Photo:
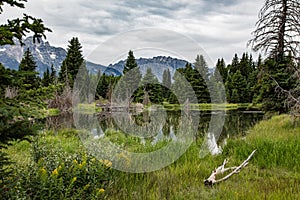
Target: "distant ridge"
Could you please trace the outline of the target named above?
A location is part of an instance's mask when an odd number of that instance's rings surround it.
[[[37,71],[41,76],[49,67],[49,70],[52,64],[56,70],[59,71],[63,61],[66,56],[66,50],[60,47],[51,46],[49,42],[44,42],[42,39],[40,43],[33,43],[33,37],[29,37],[24,40],[24,46],[21,46],[18,41],[15,41],[16,45],[7,45],[0,47],[0,62],[7,68],[13,69],[17,70],[20,62],[22,58],[24,52],[29,48],[33,55],[35,61],[37,65]],[[162,80],[163,71],[169,69],[172,75],[175,73],[176,69],[185,67],[187,61],[175,58],[163,56],[158,56],[151,58],[143,58],[135,59],[143,75],[146,73],[147,68],[151,68],[153,73],[153,74],[157,76],[159,80]],[[126,60],[122,60],[114,64],[110,64],[109,66],[105,66],[87,61],[86,60],[86,64],[88,69],[91,73],[97,73],[100,69],[101,73],[109,75],[121,75],[123,71]]]

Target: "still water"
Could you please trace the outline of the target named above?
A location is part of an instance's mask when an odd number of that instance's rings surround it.
[[[93,119],[97,120],[98,125],[96,130],[90,127],[91,132],[96,136],[97,132],[99,135],[99,128],[101,129],[100,134],[102,134],[111,129],[121,131],[126,134],[135,131],[143,131],[144,137],[153,137],[153,140],[175,139],[177,130],[181,123],[183,118],[194,119],[194,117],[183,117],[183,113],[180,111],[146,111],[144,112],[132,114],[128,113],[114,113],[116,114],[106,113],[94,114]],[[197,116],[196,124],[193,125],[196,129],[193,134],[195,139],[205,136],[210,131],[209,127],[214,125],[214,117],[220,115],[224,120],[224,124],[220,129],[219,140],[230,137],[241,137],[246,135],[248,130],[258,122],[263,119],[263,113],[255,111],[243,111],[231,110],[226,112],[210,111],[198,111],[189,113],[189,116]],[[61,115],[47,118],[46,124],[46,128],[58,130],[64,128],[76,128],[74,121],[73,113]],[[81,114],[81,121],[89,120],[90,115],[86,114]],[[147,135],[147,131],[156,133]],[[140,127],[140,129],[130,129],[133,127]],[[122,117],[123,122],[119,123]]]

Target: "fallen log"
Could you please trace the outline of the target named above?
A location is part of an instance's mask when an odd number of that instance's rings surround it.
[[[227,163],[228,162],[227,159],[224,160],[222,165],[218,167],[214,170],[213,170],[211,175],[206,179],[204,180],[204,184],[208,186],[211,186],[222,181],[224,181],[226,180],[233,175],[239,173],[242,168],[246,166],[247,166],[249,161],[256,151],[255,149],[248,157],[247,159],[243,161],[243,163],[236,167],[237,166],[233,167],[225,168],[225,166]],[[220,179],[216,180],[216,176],[219,174],[223,174],[225,172],[230,170],[233,170],[229,174]]]

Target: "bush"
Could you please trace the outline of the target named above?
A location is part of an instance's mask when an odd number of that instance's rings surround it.
[[[82,150],[71,153],[66,152],[59,146],[40,137],[40,138],[32,143],[33,147],[32,154],[33,158],[29,165],[17,168],[4,188],[5,190],[5,197],[8,199],[92,199],[105,198],[106,195],[105,190],[109,183],[113,172],[111,168],[112,162],[105,160],[98,160]]]

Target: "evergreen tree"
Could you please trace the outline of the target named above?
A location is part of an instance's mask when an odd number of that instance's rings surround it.
[[[138,66],[135,60],[135,58],[132,51],[130,50],[127,57],[123,72],[123,76],[118,84],[118,86],[115,91],[115,92],[118,96],[118,101],[125,103],[124,100],[130,98],[130,101],[134,100],[135,102],[137,99],[137,90],[142,77],[142,75]]]
[[[211,94],[210,95],[212,99],[213,103],[220,103],[225,102],[226,98],[225,90],[224,85],[226,81],[227,77],[227,70],[226,65],[223,58],[222,59],[218,59],[215,70],[209,81],[210,89]]]
[[[292,60],[286,58],[279,63],[272,59],[267,59],[261,67],[261,71],[259,77],[259,93],[257,101],[263,102],[263,109],[266,111],[277,111],[281,113],[287,112],[289,110],[285,104],[287,98],[286,94],[282,93],[278,93],[276,89],[278,85],[283,89],[287,91],[291,90],[295,85],[296,80],[289,78],[293,75],[290,70],[285,67],[291,64]]]
[[[217,82],[221,82],[221,80],[224,84],[227,78],[227,70],[225,62],[223,58],[220,60],[219,58],[216,65],[216,69],[214,75],[214,77]],[[216,73],[218,70],[219,74]],[[220,76],[222,77],[219,77]]]
[[[62,64],[61,69],[59,73],[59,81],[62,83],[69,83],[70,87],[73,87],[76,76],[80,67],[84,66],[84,59],[82,53],[82,47],[77,37],[73,37],[69,42],[68,48],[66,57]]]
[[[135,58],[133,52],[134,51],[129,50],[127,59],[126,60],[125,67],[124,65],[123,73],[124,75],[129,71],[138,67],[137,62],[136,64]]]
[[[275,58],[277,62],[284,60],[284,56],[288,53],[292,53],[293,57],[298,57],[300,49],[299,42],[300,31],[299,26],[300,17],[299,13],[300,7],[300,2],[296,0],[266,0],[264,5],[260,11],[259,15],[259,19],[257,23],[256,22],[257,27],[255,31],[253,32],[254,38],[248,42],[252,45],[253,51],[262,50],[269,54],[269,57]]]
[[[207,64],[203,56],[204,55],[197,55],[194,65],[195,67],[194,71],[193,69],[190,74],[186,74],[186,78],[188,79],[192,86],[195,92],[198,99],[199,103],[208,103],[211,101],[210,94],[208,89],[209,79],[209,72]],[[188,69],[190,68],[185,68]]]
[[[37,39],[39,43],[41,37],[47,38],[46,37],[44,33],[47,31],[51,32],[50,28],[45,27],[42,20],[31,16],[26,14],[24,14],[23,18],[9,19],[7,24],[1,24],[0,27],[0,45],[4,45],[8,44],[13,45],[15,44],[13,38],[17,38],[22,45],[22,39],[27,33],[32,32],[34,33],[33,37],[34,43]],[[21,1],[13,0],[1,0],[0,5],[0,14],[2,14],[4,5],[7,4],[13,7],[20,8],[25,8],[24,2],[27,2],[24,0],[22,3]]]
[[[34,62],[27,66],[27,62],[23,57],[21,68],[26,70],[17,71],[4,69],[4,66],[0,63],[0,114],[0,158],[0,196],[4,199],[11,199],[11,193],[9,190],[9,186],[12,178],[6,165],[10,163],[7,154],[2,150],[12,144],[11,141],[28,139],[28,136],[33,135],[37,132],[33,127],[38,123],[33,124],[28,118],[36,115],[38,109],[31,104],[35,104],[41,110],[42,104],[38,95],[33,98],[34,95],[27,95],[27,92],[31,94],[32,90],[22,92],[14,99],[4,98],[3,91],[8,85],[15,86],[22,86],[21,79],[26,74],[29,79],[36,79],[33,66],[35,66]],[[22,39],[27,33],[32,32],[34,33],[33,40],[38,39],[43,36],[45,31],[52,31],[45,27],[41,19],[34,18],[29,15],[24,14],[24,18],[11,19],[13,20],[8,19],[8,24],[0,24],[0,46],[8,44],[13,45],[14,43],[14,38],[18,39],[22,44]],[[25,8],[24,1],[10,0],[2,0],[0,3],[0,15],[3,11],[3,7],[5,4],[19,8]],[[20,106],[25,103],[31,106]],[[31,82],[32,86],[36,83],[35,82]],[[31,59],[28,52],[27,56]],[[27,70],[28,66],[30,70]],[[32,66],[33,70],[31,70]]]
[[[52,84],[56,84],[57,80],[56,81],[57,77],[56,73],[57,73],[52,63],[51,68],[51,72],[50,76],[51,82]]]
[[[201,75],[204,80],[208,82],[209,78],[209,72],[207,63],[203,55],[197,55],[195,60],[194,65],[195,69],[199,71]]]
[[[165,70],[164,69],[162,83],[163,97],[166,99],[168,99],[170,95],[170,91],[172,83],[171,80],[171,75],[169,69]]]
[[[5,68],[2,64],[1,62],[0,65],[0,78],[1,82],[0,87],[0,98],[4,97],[4,92],[7,86],[13,85],[12,84],[12,80],[11,80],[12,75],[10,70]]]
[[[230,101],[233,103],[248,103],[247,100],[245,93],[246,93],[246,88],[247,84],[245,79],[242,75],[240,71],[241,70],[237,70],[232,77],[231,84],[232,84],[231,87],[232,88],[230,96]]]
[[[228,73],[233,75],[239,68],[239,59],[237,54],[235,54],[231,63],[232,64],[228,66]]]
[[[109,83],[108,76],[106,74],[102,74],[101,76],[100,74],[100,78],[98,83],[96,92],[97,94],[98,95],[105,99],[106,97],[106,95],[108,91]]]
[[[174,81],[172,85],[172,89],[173,93],[170,94],[169,101],[171,103],[178,103],[183,104],[188,98],[191,103],[197,103],[195,98],[194,100],[196,90],[196,85],[195,84],[193,89],[193,80],[195,72],[196,72],[192,67],[190,63],[187,63],[185,67],[186,68],[180,68],[176,70],[174,75],[173,78]],[[200,78],[200,76],[199,72],[196,73],[198,74]]]
[[[162,97],[162,88],[158,80],[154,74],[152,72],[151,68],[147,68],[147,69],[146,73],[141,81],[141,85],[143,85],[143,91],[146,92],[149,97],[150,101],[154,103],[162,103],[163,98]]]
[[[19,66],[20,77],[22,82],[22,86],[25,86],[26,89],[31,89],[36,88],[39,86],[37,74],[39,74],[35,71],[36,69],[36,64],[32,55],[28,48],[27,50],[24,54]]]
[[[47,68],[43,75],[43,77],[42,82],[43,86],[47,87],[48,86],[52,83],[51,78],[51,76],[48,68]]]

